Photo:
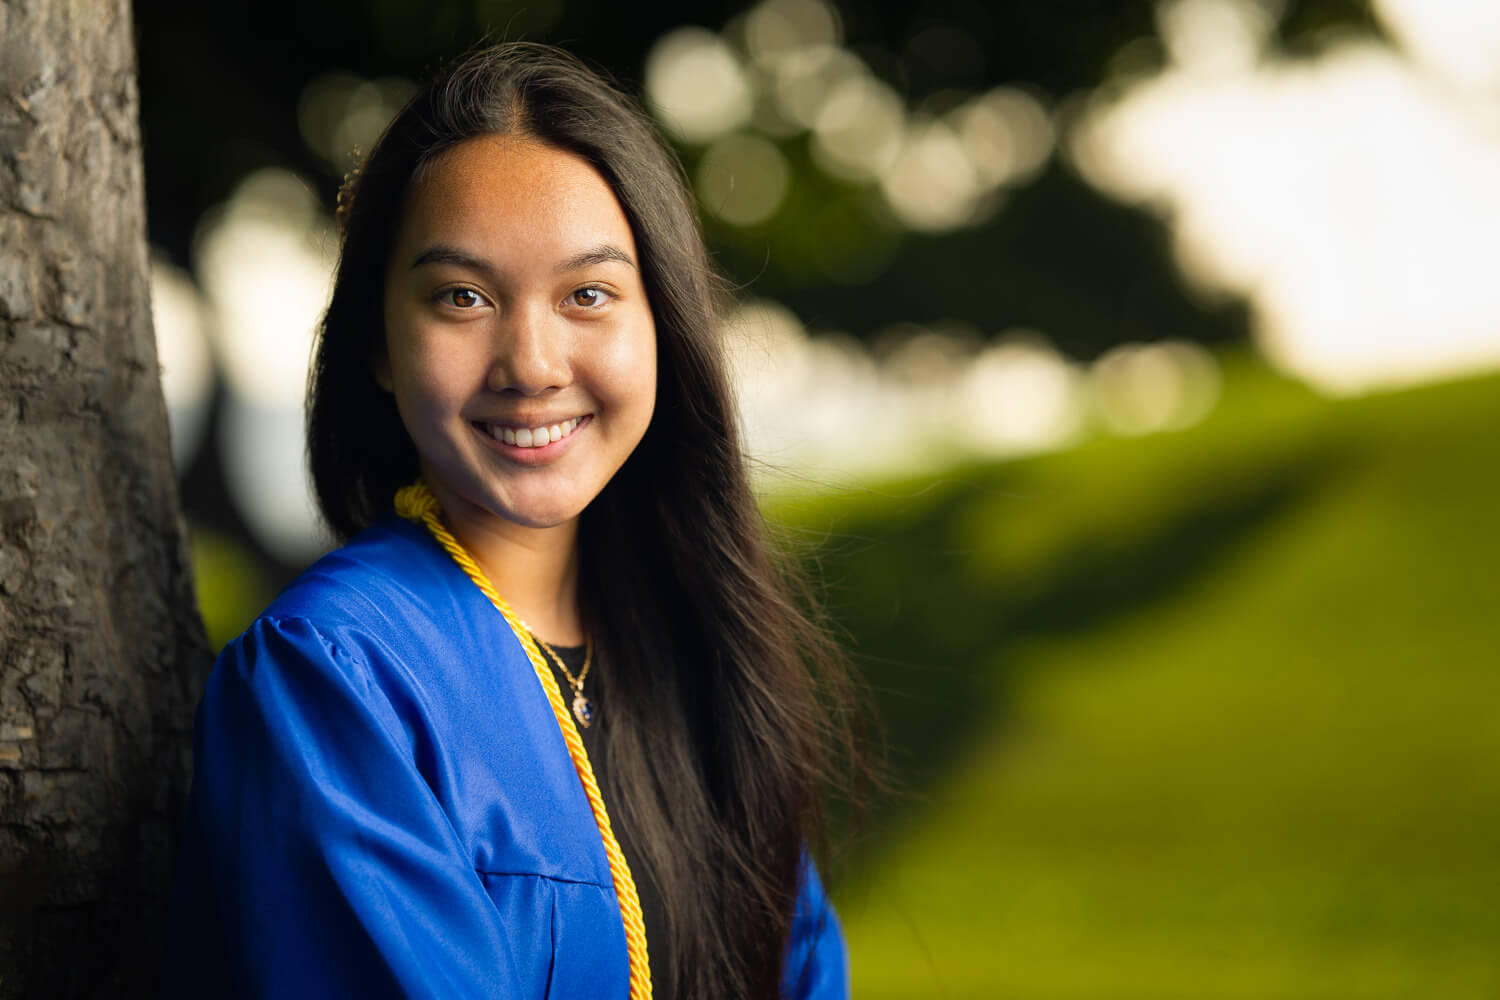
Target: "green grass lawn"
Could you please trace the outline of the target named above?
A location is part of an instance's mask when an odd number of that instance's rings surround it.
[[[1243,359],[1231,359],[1219,411],[1190,432],[1128,441],[1099,439],[1060,455],[960,470],[938,480],[780,503],[779,515],[815,546],[833,614],[846,631],[886,718],[892,770],[908,791],[880,806],[836,891],[851,947],[856,997],[1500,997],[1500,535],[1492,522],[1500,506],[1500,379],[1484,379],[1353,401],[1324,401]]]

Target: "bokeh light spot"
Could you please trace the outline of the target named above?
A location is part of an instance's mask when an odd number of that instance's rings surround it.
[[[1201,345],[1172,341],[1153,344],[1124,344],[1110,350],[1093,363],[1088,383],[1095,410],[1109,429],[1119,434],[1132,436],[1186,428],[1204,417],[1216,401],[1219,388],[1218,365]]]
[[[699,197],[707,209],[733,225],[746,226],[758,224],[770,218],[781,204],[788,188],[789,172],[785,158],[775,144],[761,137],[747,134],[735,134],[717,140],[706,152],[698,167],[697,176]]]
[[[754,59],[761,63],[773,62],[791,51],[815,46],[837,46],[843,37],[838,13],[831,7],[817,0],[767,0],[752,9],[745,19],[744,33],[746,46]]]
[[[872,181],[891,166],[901,150],[905,118],[904,101],[891,87],[869,75],[852,75],[833,85],[815,119],[812,149],[818,163],[829,174],[856,181]]]
[[[371,81],[346,73],[329,73],[317,77],[305,87],[298,101],[298,126],[304,142],[337,174],[344,173],[357,163],[359,156],[368,152],[395,114],[414,93],[415,87],[410,81],[394,76]]]
[[[162,387],[168,413],[173,458],[177,469],[182,470],[201,445],[213,392],[213,362],[205,330],[205,310],[202,299],[190,275],[153,253],[150,264],[151,309],[161,373]]]
[[[752,109],[752,95],[746,75],[737,55],[719,36],[703,28],[687,27],[670,32],[657,41],[646,58],[645,91],[650,106],[666,128],[684,142],[701,143],[733,130],[748,122]]]
[[[975,219],[980,195],[984,193],[975,168],[957,134],[941,120],[915,124],[909,131],[904,147],[881,178],[882,190],[890,206],[903,223],[914,229],[940,231],[960,227]]]

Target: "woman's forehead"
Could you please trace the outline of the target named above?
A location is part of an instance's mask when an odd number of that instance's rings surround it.
[[[511,245],[531,253],[552,252],[568,255],[588,246],[612,243],[634,256],[634,240],[627,217],[604,176],[580,156],[527,138],[484,136],[467,140],[440,154],[415,180],[404,205],[398,253],[419,243],[476,244],[472,249],[497,251]]]

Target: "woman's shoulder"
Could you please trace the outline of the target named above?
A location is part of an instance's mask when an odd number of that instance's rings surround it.
[[[452,590],[455,580],[449,558],[433,543],[423,527],[390,513],[310,565],[277,596],[263,614],[273,618],[300,618],[332,624],[349,620],[384,619],[409,605],[420,605]]]
[[[311,565],[279,594],[220,655],[219,662],[248,672],[263,663],[273,670],[303,671],[308,663],[353,676],[399,700],[412,690],[426,691],[425,698],[447,701],[482,694],[489,698],[503,692],[471,690],[477,685],[506,685],[505,693],[533,678],[524,653],[502,616],[423,526],[390,514]],[[514,669],[476,671],[477,663]]]
[[[351,661],[382,674],[390,664],[415,664],[461,656],[461,646],[472,641],[478,592],[442,550],[432,542],[424,527],[390,514],[315,562],[299,575],[220,653],[220,659],[258,660],[275,651],[347,664]]]

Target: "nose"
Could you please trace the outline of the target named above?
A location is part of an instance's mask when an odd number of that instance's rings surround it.
[[[516,308],[500,320],[496,334],[496,348],[488,376],[488,386],[492,391],[530,396],[565,387],[571,380],[571,368],[567,332],[544,307]]]

